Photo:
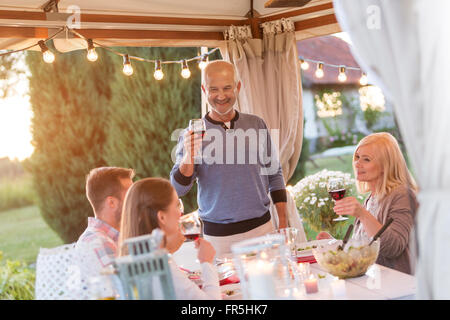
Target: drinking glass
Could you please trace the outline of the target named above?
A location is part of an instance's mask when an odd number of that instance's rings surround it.
[[[198,239],[201,235],[202,227],[201,222],[198,216],[198,212],[192,212],[194,213],[186,214],[180,217],[180,228],[183,234],[187,239],[187,241],[194,241]]]
[[[193,131],[191,132],[196,133],[203,135],[201,136],[203,137],[206,131],[206,128],[205,123],[203,119],[191,119],[189,122],[189,131]]]
[[[346,192],[344,180],[343,178],[333,178],[329,180],[327,184],[327,190],[333,200],[338,201],[344,198]],[[337,218],[333,219],[333,221],[344,221],[348,219],[349,218],[344,216],[340,216]]]
[[[201,134],[202,137],[202,139],[206,131],[206,128],[205,123],[203,119],[191,119],[189,122],[189,131],[192,131],[194,135],[195,134]],[[198,161],[202,158],[202,154],[200,149],[195,155],[194,153],[194,158],[197,162]]]
[[[179,199],[179,208],[181,213],[184,214],[184,205],[181,199]]]
[[[91,292],[91,299],[96,300],[115,300],[119,299],[119,293],[112,275],[109,270],[109,269],[105,268],[101,270],[100,275],[89,278],[89,284]]]
[[[297,247],[298,233],[298,229],[290,227],[286,228],[282,228],[275,231],[271,233],[274,234],[279,234],[283,235],[283,237],[286,247],[289,251],[290,257],[291,259],[296,261],[297,259]]]

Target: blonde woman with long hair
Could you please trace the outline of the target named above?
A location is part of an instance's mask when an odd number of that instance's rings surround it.
[[[165,234],[163,245],[169,253],[173,253],[179,249],[185,240],[179,226],[179,219],[181,215],[180,204],[177,193],[168,180],[161,178],[146,178],[136,182],[127,192],[124,203],[121,222],[121,230],[119,238],[119,255],[126,255],[126,246],[122,246],[126,239],[152,233],[155,228],[161,229]],[[201,266],[201,273],[203,284],[201,289],[184,274],[172,259],[169,260],[175,291],[176,299],[185,299],[189,300],[202,299],[222,299],[217,271],[213,264],[215,250],[209,242],[201,238],[196,240],[195,246],[198,250],[197,257]]]
[[[353,156],[353,167],[358,192],[362,194],[370,193],[362,206],[355,197],[347,197],[335,202],[334,211],[339,215],[350,215],[356,217],[353,237],[365,234],[372,238],[389,218],[393,218],[393,222],[380,237],[380,250],[377,263],[409,274],[414,274],[413,255],[410,248],[410,237],[414,224],[418,204],[416,198],[417,186],[408,168],[397,141],[391,134],[385,132],[369,134],[359,142]],[[320,239],[329,237],[328,233],[322,232],[316,238]]]

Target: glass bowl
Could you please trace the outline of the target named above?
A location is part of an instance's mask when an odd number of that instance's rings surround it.
[[[342,240],[332,240],[325,244],[321,244],[312,250],[314,256],[319,266],[327,272],[342,279],[358,277],[364,275],[369,267],[374,264],[378,256],[380,243],[379,240],[374,241],[369,247],[370,239],[362,238],[364,239],[350,239],[343,250],[338,250],[339,245],[342,245]]]

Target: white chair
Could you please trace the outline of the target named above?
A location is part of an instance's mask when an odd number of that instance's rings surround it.
[[[62,300],[85,299],[89,299],[89,293],[86,285],[84,291],[81,276],[80,269],[78,265],[79,258],[75,248],[76,243],[72,243],[52,248],[41,248],[37,257],[36,270],[35,295],[35,300]]]
[[[122,285],[120,289],[121,293],[120,299],[127,300],[152,300],[156,299],[175,300],[175,293],[172,276],[169,265],[168,258],[168,254],[166,250],[159,249],[150,253],[146,253],[137,255],[129,255],[116,258],[115,262],[115,266],[117,273]]]
[[[149,234],[131,238],[125,240],[123,245],[126,245],[128,248],[128,254],[133,255],[137,255],[149,253],[159,248],[160,244],[163,239],[164,235],[161,230],[157,228],[153,230],[152,234]]]

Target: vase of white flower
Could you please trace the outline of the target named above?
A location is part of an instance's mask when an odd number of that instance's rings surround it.
[[[304,223],[306,222],[311,230],[316,232],[323,231],[327,231],[336,238],[340,238],[343,228],[354,220],[352,216],[348,221],[333,221],[337,216],[333,209],[335,201],[329,196],[327,189],[327,183],[330,178],[342,178],[345,184],[346,192],[345,196],[353,196],[362,201],[363,197],[357,194],[355,183],[350,174],[339,171],[329,171],[325,169],[317,173],[306,177],[301,180],[291,189],[298,211],[302,218]]]

